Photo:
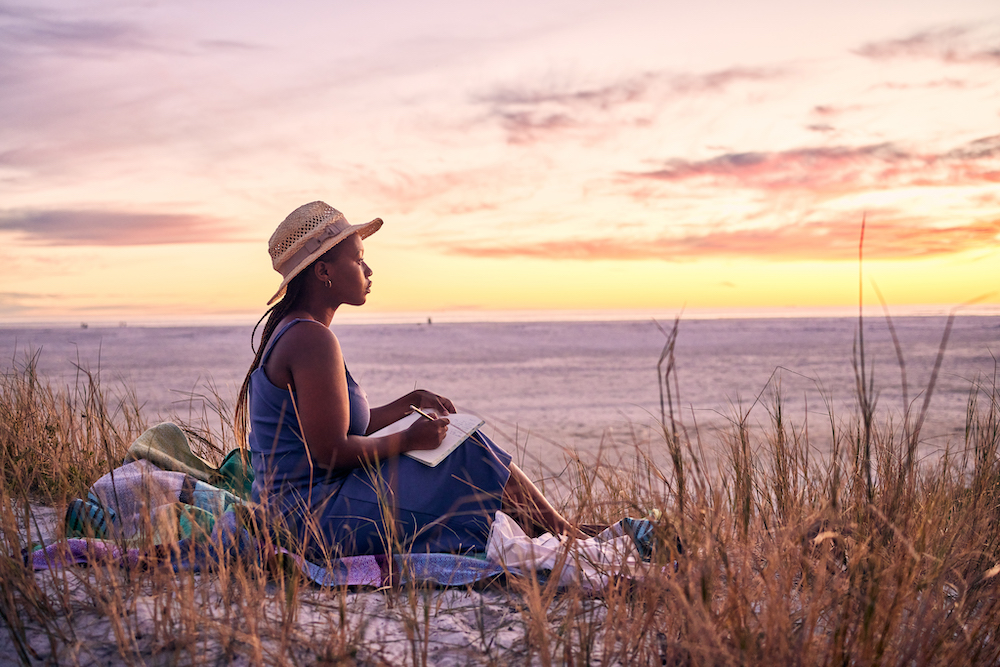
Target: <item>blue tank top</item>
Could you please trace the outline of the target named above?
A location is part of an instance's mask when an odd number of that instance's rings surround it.
[[[284,326],[271,339],[259,365],[250,376],[249,398],[250,433],[248,439],[255,478],[252,489],[252,500],[259,502],[264,498],[269,504],[276,503],[287,510],[304,503],[308,508],[324,500],[339,489],[342,481],[349,471],[329,471],[316,465],[307,452],[293,404],[295,394],[288,389],[275,386],[266,375],[264,366],[275,344],[288,329],[300,322],[310,322],[324,326],[315,320],[295,319]],[[349,435],[365,435],[370,421],[370,409],[366,394],[354,380],[345,366],[349,394],[350,414]]]

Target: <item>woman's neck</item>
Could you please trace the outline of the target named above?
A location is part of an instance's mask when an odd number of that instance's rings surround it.
[[[301,296],[293,307],[286,316],[286,318],[306,318],[313,319],[329,327],[336,312],[340,304],[331,304],[328,298],[321,298],[326,295],[319,295],[307,292]]]

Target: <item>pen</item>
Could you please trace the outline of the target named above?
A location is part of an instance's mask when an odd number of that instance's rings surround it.
[[[412,411],[417,413],[428,419],[433,421],[435,418],[422,410],[411,404],[409,407]]]

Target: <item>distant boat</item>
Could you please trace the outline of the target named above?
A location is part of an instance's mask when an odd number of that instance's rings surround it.
[[[86,329],[88,328],[88,324],[84,322],[85,323],[81,323],[80,328],[82,329]]]

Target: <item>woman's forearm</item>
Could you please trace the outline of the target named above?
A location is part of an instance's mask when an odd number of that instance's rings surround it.
[[[354,468],[377,459],[382,460],[410,451],[435,449],[443,440],[449,424],[447,418],[425,419],[421,418],[403,431],[379,437],[352,435],[319,441],[311,447],[311,456],[316,463],[327,468]]]
[[[382,460],[401,454],[412,449],[405,431],[376,438],[365,436],[349,435],[340,443],[326,447],[320,448],[312,453],[313,459],[320,466],[331,469],[352,469],[377,459]]]
[[[388,404],[370,409],[370,418],[367,433],[373,433],[390,424],[402,418],[409,412],[410,401],[408,400],[409,394]]]

